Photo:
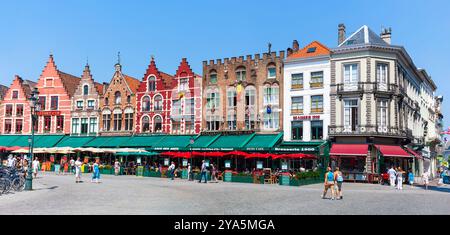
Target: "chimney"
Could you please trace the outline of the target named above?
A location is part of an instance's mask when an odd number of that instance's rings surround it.
[[[299,44],[297,40],[294,40],[293,43],[293,47],[292,48],[294,52],[297,52],[299,49]]]
[[[339,45],[345,41],[346,37],[345,25],[341,23],[340,25],[339,23],[338,30],[338,45]]]
[[[386,28],[388,29],[383,29],[380,35],[380,36],[386,43],[390,45],[391,43],[391,35],[392,29],[390,28]]]

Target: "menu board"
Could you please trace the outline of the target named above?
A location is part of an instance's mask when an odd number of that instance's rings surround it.
[[[231,161],[230,160],[226,160],[225,163],[225,168],[229,169],[230,167],[231,169]]]
[[[257,161],[257,169],[263,169],[263,161]]]
[[[185,168],[188,164],[188,160],[187,159],[183,159],[183,162],[182,163]]]
[[[287,162],[282,162],[281,165],[281,169],[284,170],[288,170],[288,166]]]
[[[210,161],[209,160],[205,160],[205,164],[207,168],[208,167],[210,166]]]
[[[169,158],[165,158],[164,161],[164,166],[169,166]]]
[[[137,164],[141,164],[141,157],[137,157],[136,160]]]

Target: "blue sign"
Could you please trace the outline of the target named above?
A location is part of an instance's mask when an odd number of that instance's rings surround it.
[[[271,114],[272,112],[271,106],[267,106],[267,114]]]

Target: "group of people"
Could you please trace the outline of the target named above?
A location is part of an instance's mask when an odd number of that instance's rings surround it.
[[[13,155],[9,155],[6,164],[7,167],[15,168],[16,170],[24,172],[25,176],[28,174],[29,160],[24,156],[18,156],[14,157]],[[39,160],[36,156],[31,164],[33,178],[37,178],[38,173],[40,169],[40,164]]]
[[[198,182],[201,183],[204,179],[204,183],[207,183],[207,174],[209,170],[211,173],[211,182],[213,182],[217,183],[218,181],[217,176],[218,172],[216,166],[215,168],[214,164],[210,164],[208,168],[207,163],[203,160],[202,159],[202,164],[200,170],[200,178]],[[171,179],[171,180],[175,180],[174,179],[180,171],[180,169],[176,167],[175,163],[172,161],[170,166],[169,167],[167,172]],[[187,171],[188,181],[194,181],[194,171],[193,171],[190,163],[188,163],[187,166]]]
[[[387,173],[389,177],[389,181],[390,185],[398,190],[403,190],[403,185],[405,175],[406,177],[406,172],[401,169],[403,168],[399,167],[394,168],[392,165],[391,167],[387,172]],[[430,176],[428,172],[424,172],[422,175],[422,181],[425,187],[425,189],[428,189],[429,181]],[[407,178],[408,182],[412,188],[414,186],[415,176],[412,170],[409,170],[408,173]]]
[[[330,188],[331,192],[331,200],[341,200],[343,199],[342,186],[344,180],[343,175],[339,168],[340,167],[336,167],[334,173],[331,168],[332,167],[328,167],[326,172],[325,174],[324,191],[321,197],[323,199],[325,199],[328,191]]]

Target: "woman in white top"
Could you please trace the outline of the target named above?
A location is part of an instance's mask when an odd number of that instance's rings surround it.
[[[398,190],[402,190],[403,178],[403,174],[406,172],[402,171],[401,167],[398,167],[397,174],[397,188]]]
[[[76,162],[75,163],[75,167],[76,183],[82,182],[81,181],[81,170],[82,162],[81,162],[79,157],[78,157]]]
[[[32,163],[32,169],[34,177],[35,178],[37,178],[37,174],[39,170],[40,163],[37,157],[36,157]]]
[[[429,176],[428,172],[424,172],[422,175],[422,180],[425,186],[426,191],[428,188],[429,180]]]

